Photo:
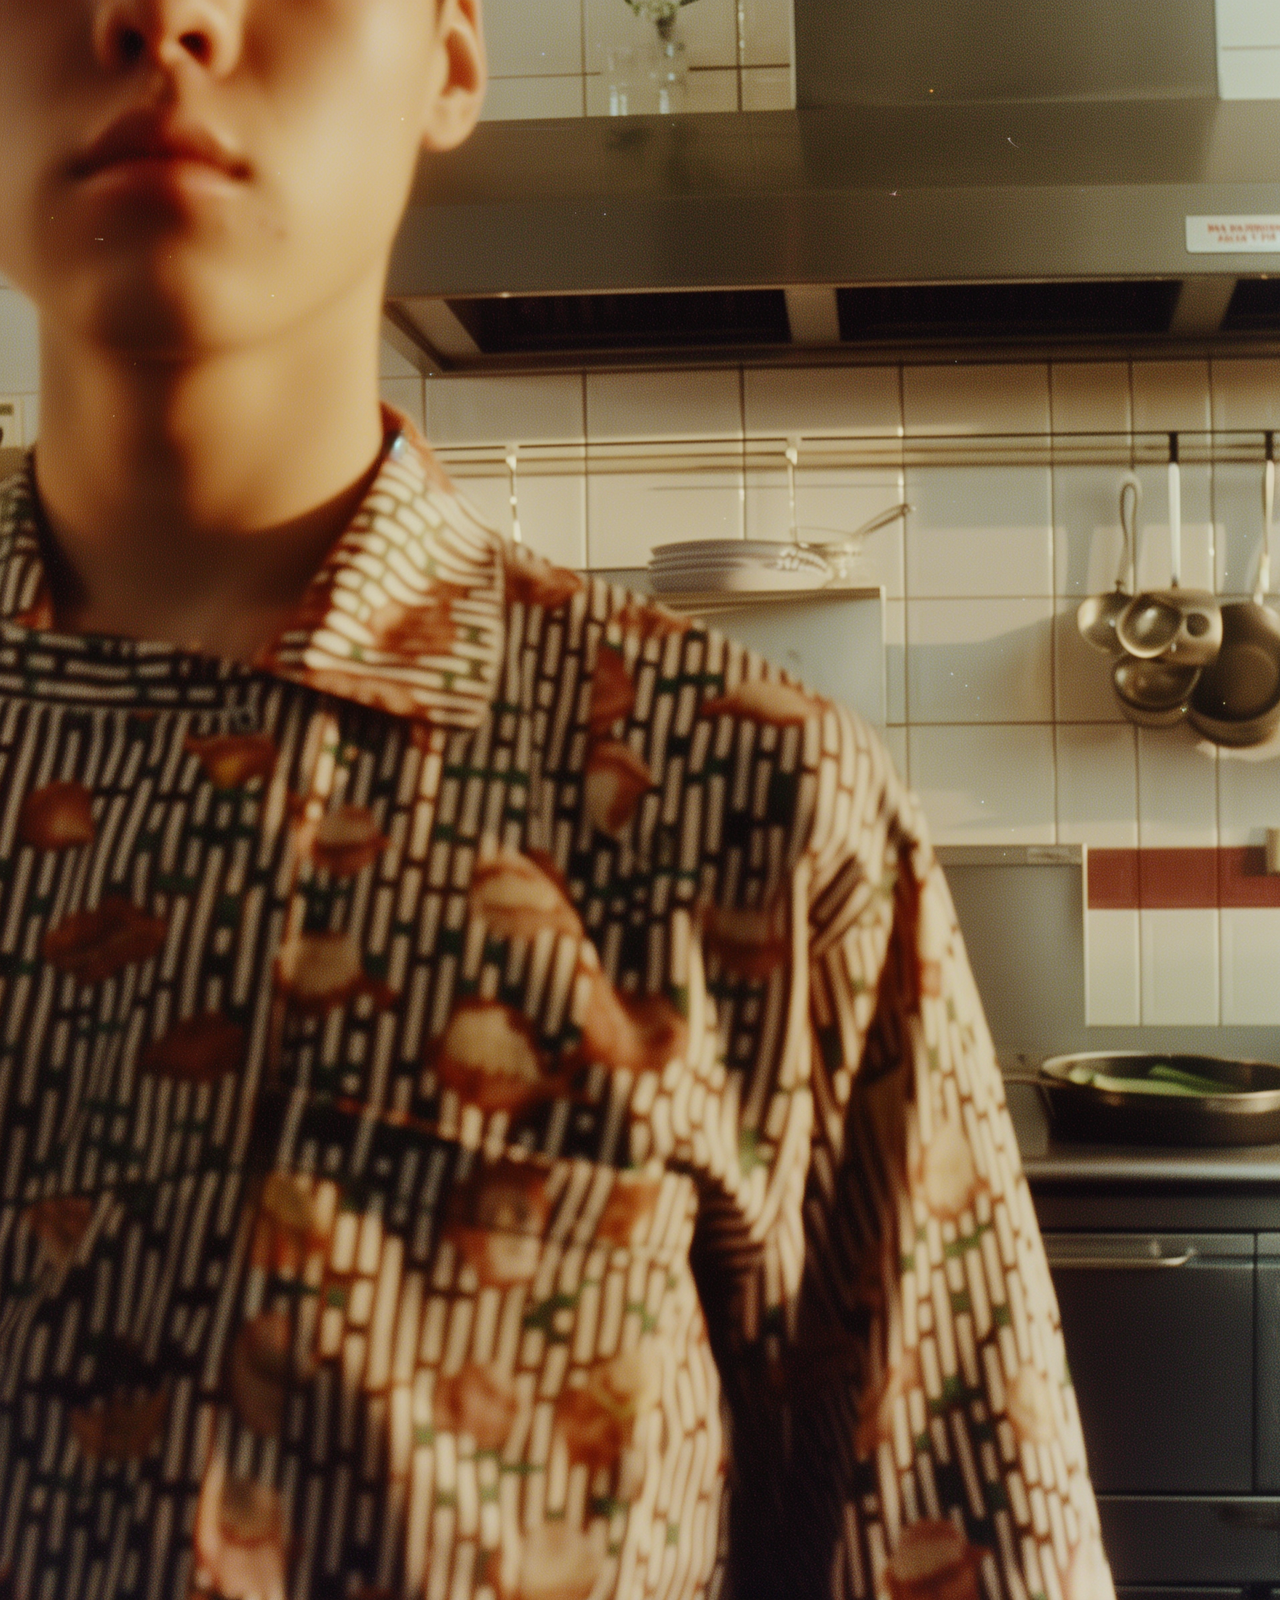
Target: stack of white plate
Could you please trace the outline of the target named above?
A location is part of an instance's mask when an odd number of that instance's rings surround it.
[[[655,591],[697,593],[819,589],[831,581],[833,568],[817,553],[794,543],[758,540],[705,540],[667,544],[653,548],[648,571]]]

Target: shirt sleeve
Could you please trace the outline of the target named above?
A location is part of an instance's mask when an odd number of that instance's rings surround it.
[[[790,879],[787,979],[802,1046],[783,1059],[754,1115],[744,1095],[742,1145],[762,1150],[764,1203],[735,1254],[711,1220],[701,1226],[694,1257],[733,1430],[727,1590],[737,1600],[759,1595],[1018,1600],[1114,1600],[1053,1288],[992,1045],[945,881],[916,801],[903,787],[877,737],[847,711],[823,704],[808,834]]]

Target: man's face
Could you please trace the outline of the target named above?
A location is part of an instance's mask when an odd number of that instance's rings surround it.
[[[45,321],[78,339],[142,357],[172,358],[244,347],[295,326],[384,272],[422,146],[442,148],[460,141],[477,114],[484,76],[478,0],[0,0],[0,270],[36,302]],[[161,107],[183,125],[211,131],[243,161],[243,177],[188,167],[159,189],[127,178],[123,170],[86,178],[67,171],[77,156],[124,112]]]

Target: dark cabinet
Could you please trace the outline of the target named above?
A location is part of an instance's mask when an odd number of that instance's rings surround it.
[[[1280,1493],[1280,1234],[1269,1233],[1258,1235],[1258,1256],[1256,1270],[1256,1417],[1257,1435],[1255,1457],[1256,1486],[1261,1492]]]
[[[1251,1494],[1254,1488],[1254,1240],[1250,1234],[1171,1236],[1053,1235],[1046,1241],[1058,1295],[1070,1368],[1078,1399],[1095,1489],[1100,1493],[1188,1493]]]
[[[1280,1235],[1234,1234],[1045,1233],[1108,1555],[1124,1600],[1238,1600],[1241,1586],[1280,1583]]]

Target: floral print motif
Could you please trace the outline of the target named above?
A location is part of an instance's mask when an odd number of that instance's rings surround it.
[[[622,998],[599,967],[593,967],[584,974],[588,998],[582,1023],[582,1049],[586,1059],[601,1062],[612,1068],[638,1072],[660,1072],[672,1060],[681,1056],[687,1042],[687,1025],[670,1000],[658,993],[635,1000]]]
[[[91,793],[80,784],[73,782],[55,782],[32,791],[24,802],[19,815],[19,838],[38,849],[56,850],[91,843],[95,836]]]
[[[311,835],[310,854],[316,865],[340,878],[354,877],[378,859],[390,843],[380,830],[373,812],[365,806],[345,805],[323,816]]]
[[[605,733],[616,723],[630,715],[635,705],[635,687],[621,652],[611,645],[602,644],[599,648],[592,686],[588,725],[593,736]]]
[[[216,1449],[204,1476],[196,1515],[195,1550],[206,1588],[223,1600],[283,1600],[285,1589],[285,1527],[280,1493],[250,1478],[229,1476],[221,1455]]]
[[[979,1600],[978,1565],[979,1553],[950,1521],[935,1519],[915,1523],[906,1528],[886,1573],[891,1600]]]
[[[168,1404],[168,1392],[162,1388],[152,1393],[134,1397],[116,1395],[91,1407],[73,1408],[69,1415],[71,1429],[83,1453],[92,1459],[111,1460],[139,1459],[147,1455],[158,1435]]]
[[[652,774],[646,765],[628,746],[617,741],[602,741],[593,745],[587,765],[585,783],[585,802],[587,813],[602,832],[617,835],[629,825],[642,796],[653,786]]]
[[[42,952],[51,965],[85,984],[99,983],[134,964],[149,960],[163,948],[168,933],[165,919],[148,916],[122,897],[110,896],[94,910],[74,913],[46,934]]]
[[[512,1382],[479,1363],[468,1363],[451,1376],[437,1378],[433,1401],[433,1408],[436,1426],[469,1436],[478,1450],[499,1451],[508,1439],[519,1410],[518,1392]]]
[[[500,849],[476,865],[471,881],[471,902],[480,916],[484,919],[494,937],[501,939],[532,939],[545,929],[579,938],[583,935],[581,920],[563,890],[552,875],[529,856],[507,849]]]
[[[594,1523],[584,1532],[565,1522],[541,1522],[523,1543],[518,1577],[514,1587],[499,1589],[504,1600],[589,1600],[606,1564],[606,1531],[602,1523]]]
[[[822,703],[814,696],[792,685],[775,680],[753,679],[743,681],[729,693],[704,701],[700,713],[707,717],[727,715],[780,726],[800,725],[818,715],[822,709]]]
[[[926,1203],[931,1213],[942,1220],[958,1220],[974,1201],[980,1189],[985,1187],[978,1174],[972,1149],[961,1128],[953,1120],[947,1119],[936,1129],[922,1155],[920,1180]]]
[[[649,1230],[659,1203],[662,1187],[661,1176],[623,1171],[614,1177],[606,1202],[597,1221],[594,1232],[597,1240],[622,1248],[635,1247]]]
[[[554,566],[526,550],[520,552],[512,552],[506,568],[506,594],[508,601],[555,611],[586,588],[581,576],[570,570]]]
[[[293,1358],[294,1329],[290,1318],[281,1311],[272,1311],[247,1320],[236,1335],[230,1359],[228,1388],[237,1412],[252,1431],[266,1437],[278,1437],[282,1427],[287,1386],[295,1379],[311,1375],[307,1369],[298,1367]]]
[[[457,638],[457,626],[453,614],[453,600],[466,597],[468,591],[459,585],[439,581],[431,595],[417,605],[409,606],[393,603],[380,608],[370,619],[369,625],[374,641],[373,648],[389,655],[411,658],[420,655],[446,655]]]
[[[350,936],[340,932],[300,933],[281,946],[276,964],[276,985],[298,1011],[320,1016],[364,993],[380,994],[381,990],[367,978],[359,948]]]
[[[256,779],[268,779],[274,769],[278,753],[275,744],[269,737],[261,735],[219,735],[208,737],[187,739],[185,747],[188,753],[197,759],[215,788],[227,790],[239,788]]]
[[[147,1046],[141,1058],[141,1070],[181,1082],[196,1084],[211,1084],[236,1071],[242,1063],[247,1039],[242,1027],[221,1015],[210,1014],[190,1018],[178,1024],[160,1039]]]
[[[638,1424],[659,1400],[660,1376],[657,1360],[650,1345],[643,1345],[608,1361],[594,1365],[585,1375],[583,1383],[564,1389],[556,1406],[556,1423],[566,1441],[570,1459],[587,1465],[590,1469],[615,1468],[633,1444]]]
[[[526,1021],[508,1007],[496,1002],[470,1001],[456,1008],[440,1041],[427,1061],[441,1084],[457,1093],[462,1101],[486,1112],[518,1110],[551,1093],[544,1079],[542,1063]]]
[[[86,1197],[73,1195],[37,1201],[24,1211],[23,1218],[56,1265],[64,1267],[73,1259],[92,1223],[94,1209],[92,1201]]]

